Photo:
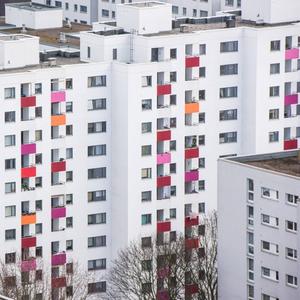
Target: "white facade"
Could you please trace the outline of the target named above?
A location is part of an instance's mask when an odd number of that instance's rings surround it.
[[[221,10],[224,11],[228,11],[238,9],[240,9],[242,5],[242,1],[243,2],[248,0],[221,0]]]
[[[236,299],[259,300],[272,299],[299,299],[300,295],[298,286],[299,282],[299,236],[297,228],[299,221],[299,175],[289,174],[297,162],[297,152],[282,152],[269,154],[248,156],[224,160],[219,160],[218,167],[219,172],[218,177],[219,181],[218,188],[218,274],[219,300]],[[292,157],[293,161],[286,161]],[[291,162],[294,166],[288,167]]]

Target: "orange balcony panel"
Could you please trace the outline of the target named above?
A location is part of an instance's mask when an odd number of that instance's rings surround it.
[[[190,239],[186,239],[185,242],[185,247],[188,249],[192,249],[199,248],[199,239],[197,238],[188,238]]]
[[[186,103],[185,106],[185,112],[186,114],[197,113],[199,112],[199,103],[197,102],[193,103]]]
[[[36,247],[36,237],[25,237],[21,239],[21,244],[22,248],[25,248]]]
[[[36,215],[34,212],[33,214],[23,215],[21,218],[21,223],[22,225],[35,224],[36,222]]]
[[[158,222],[157,225],[157,232],[161,233],[162,232],[167,232],[171,230],[171,222],[169,221],[165,221],[167,222]]]
[[[159,187],[170,186],[171,184],[171,176],[160,176],[162,177],[158,177],[157,180],[157,187]]]
[[[57,172],[66,171],[66,161],[61,161],[59,162],[55,162],[51,163],[51,172]]]
[[[56,126],[65,125],[66,123],[66,117],[63,113],[62,115],[57,115],[51,116],[51,126]]]
[[[171,140],[171,130],[165,130],[163,131],[158,131],[157,134],[157,141],[162,141]]]
[[[58,278],[52,278],[52,288],[59,288],[66,287],[66,278],[64,277],[60,277]]]
[[[21,178],[25,178],[34,177],[36,176],[36,167],[30,167],[26,168],[22,168],[21,171]]]

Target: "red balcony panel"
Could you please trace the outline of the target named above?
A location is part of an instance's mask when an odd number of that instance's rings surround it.
[[[51,172],[57,172],[66,171],[66,161],[61,161],[59,162],[53,162],[51,165]]]
[[[292,139],[294,140],[288,140],[284,141],[284,150],[286,150],[297,149],[298,147],[298,143],[297,139]]]
[[[23,108],[28,107],[32,107],[36,106],[36,96],[30,96],[26,97],[21,97],[21,107]]]
[[[36,247],[36,237],[25,237],[21,239],[21,244],[22,248],[25,248]]]
[[[158,131],[157,134],[157,141],[162,141],[171,140],[171,130],[166,130],[164,131]]]
[[[172,84],[166,84],[162,85],[157,85],[157,96],[166,95],[170,95],[172,90],[171,85]]]
[[[21,171],[21,178],[25,178],[34,177],[36,176],[36,167],[29,167],[25,168],[22,168]]]
[[[186,68],[197,67],[201,66],[200,65],[200,60],[199,56],[193,56],[189,57],[186,57],[185,62],[185,64]]]
[[[165,267],[158,269],[157,274],[158,277],[160,278],[164,278],[170,275],[170,269],[167,265],[167,267]]]
[[[188,227],[195,226],[199,225],[199,216],[191,217],[189,216],[185,218],[185,227]]]
[[[171,222],[169,221],[165,221],[167,222],[158,222],[157,225],[157,232],[167,232],[171,230]]]
[[[199,248],[199,239],[197,238],[188,238],[190,239],[186,239],[185,242],[185,247],[188,249],[192,249]]]
[[[191,295],[197,293],[198,293],[199,289],[197,284],[190,284],[185,286],[185,291],[186,295]]]
[[[166,290],[162,290],[157,292],[157,295],[156,299],[159,300],[168,300],[170,299],[169,294],[170,293]]]
[[[52,288],[59,288],[66,287],[66,279],[65,277],[61,277],[59,278],[52,278]]]
[[[158,177],[157,180],[157,187],[159,187],[170,186],[171,184],[171,176],[161,176],[163,177]]]
[[[199,156],[199,148],[192,148],[188,149],[185,149],[185,159],[198,158]]]

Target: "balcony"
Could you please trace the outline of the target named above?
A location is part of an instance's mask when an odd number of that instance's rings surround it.
[[[289,49],[285,51],[285,60],[298,59],[299,57],[299,49],[297,48],[292,48],[294,49]]]
[[[170,95],[172,93],[171,84],[160,84],[162,85],[157,85],[157,96],[168,95]]]
[[[36,153],[36,144],[22,144],[21,147],[21,154],[23,155],[32,154]]]
[[[51,116],[51,126],[56,126],[65,125],[66,123],[66,118],[65,114],[60,114],[62,115],[55,115]]]
[[[165,290],[160,290],[162,291],[157,291],[156,300],[170,300],[169,292]]]
[[[199,67],[200,65],[200,57],[198,56],[189,56],[185,58],[185,66],[186,68]]]
[[[197,238],[189,238],[185,240],[185,245],[186,249],[194,249],[199,248],[199,239]]]
[[[158,131],[157,134],[157,141],[162,141],[171,140],[171,130],[164,130],[162,131]]]
[[[284,104],[287,105],[298,104],[298,94],[293,94],[285,96],[284,100]]]
[[[51,213],[51,218],[54,219],[65,217],[66,217],[66,208],[64,207],[58,207],[56,208],[52,208]]]
[[[30,236],[29,237],[25,237],[21,239],[21,244],[22,248],[25,248],[36,247],[36,237]]]
[[[297,139],[292,139],[290,140],[285,140],[284,143],[284,150],[286,150],[297,149],[298,147],[298,143]]]
[[[34,177],[36,176],[36,167],[29,167],[25,168],[22,168],[21,171],[21,178],[25,178]]]
[[[160,176],[162,177],[158,177],[157,180],[157,187],[170,186],[171,184],[171,176]]]
[[[185,294],[187,295],[191,295],[197,293],[198,293],[199,289],[197,284],[187,284],[189,285],[185,285]]]
[[[199,180],[199,174],[198,170],[192,170],[194,171],[186,172],[185,175],[185,182],[188,182],[195,181]]]
[[[199,156],[199,149],[198,147],[194,147],[196,148],[185,149],[185,159],[198,158]]]
[[[197,102],[193,102],[195,103],[186,103],[185,106],[185,114],[198,113],[199,111],[199,103]]]
[[[199,224],[199,216],[188,216],[186,217],[185,218],[185,227],[187,227],[198,226]]]
[[[51,171],[52,173],[57,172],[66,171],[66,161],[61,161],[57,162],[52,162],[51,165]]]
[[[21,108],[29,107],[33,107],[36,106],[36,96],[28,96],[26,97],[21,97]]]
[[[21,271],[24,272],[28,272],[34,270],[36,270],[37,265],[36,264],[36,259],[34,258],[30,258],[32,259],[26,260],[21,262]]]
[[[64,253],[58,253],[60,254],[56,254],[52,256],[51,262],[52,266],[57,266],[62,265],[66,263],[66,254]]]
[[[29,214],[23,214],[21,218],[21,224],[24,225],[35,224],[36,222],[36,213],[33,213]]]
[[[59,277],[57,278],[52,278],[52,288],[59,288],[66,287],[66,278],[64,277]]]
[[[162,154],[157,154],[157,164],[161,164],[170,163],[171,161],[171,153],[164,153]]]
[[[165,232],[169,232],[171,229],[171,222],[169,221],[166,221],[162,222],[158,222],[157,225],[157,231],[158,233]]]
[[[52,103],[61,102],[65,101],[65,91],[54,91],[52,92],[51,93],[51,101]]]

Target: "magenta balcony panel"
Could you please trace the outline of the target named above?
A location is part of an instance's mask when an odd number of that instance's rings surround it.
[[[293,94],[285,96],[285,100],[284,103],[285,105],[298,104],[298,94]]]
[[[57,208],[52,208],[51,215],[52,219],[63,218],[61,217],[66,217],[66,208],[64,207],[59,207]]]
[[[22,272],[26,272],[34,270],[36,270],[36,259],[30,259],[32,260],[22,261],[21,264],[21,270]]]
[[[21,146],[21,154],[24,155],[29,154],[36,153],[36,144],[24,144],[22,145]]]
[[[157,164],[161,164],[170,163],[171,161],[171,153],[164,153],[162,154],[157,154]]]
[[[299,57],[299,49],[297,48],[292,48],[294,49],[289,49],[285,51],[285,59],[287,60],[294,59],[298,59]]]
[[[185,174],[185,182],[187,182],[199,180],[199,174],[198,170],[193,171],[187,172]]]
[[[55,91],[51,93],[51,102],[53,103],[57,102],[61,102],[65,101],[65,91]]]
[[[54,255],[52,257],[52,266],[62,265],[66,263],[66,255],[65,253],[62,253]]]

